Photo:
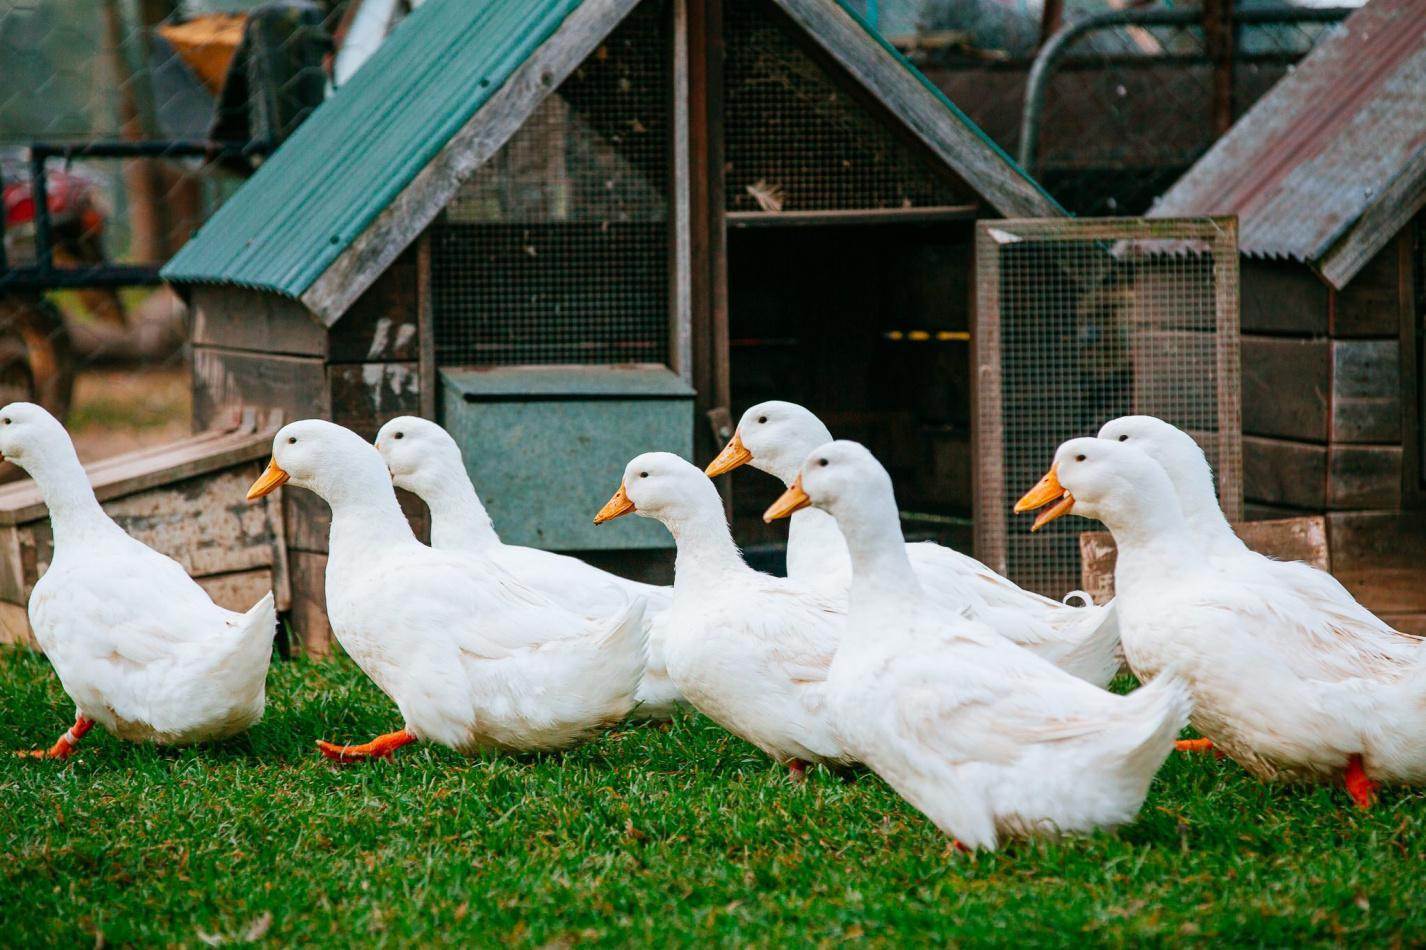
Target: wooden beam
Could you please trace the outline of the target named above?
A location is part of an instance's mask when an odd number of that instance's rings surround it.
[[[460,186],[476,168],[492,157],[531,116],[537,108],[597,47],[636,5],[639,0],[585,0],[568,15],[560,27],[513,72],[503,86],[456,132],[440,151],[305,291],[300,300],[328,327],[335,323],[363,291],[421,234],[455,195]]]
[[[905,64],[838,4],[822,0],[773,0],[805,33],[902,123],[909,132],[990,203],[998,213],[1007,217],[1060,217],[1063,211],[1029,177],[964,116],[954,112]]]
[[[422,234],[418,242],[416,299],[417,303],[417,326],[419,393],[420,416],[428,420],[437,421],[438,392],[438,371],[436,363],[436,348],[433,303],[431,232],[429,227]]]
[[[671,118],[672,211],[670,222],[672,256],[671,261],[669,349],[670,367],[686,382],[693,385],[692,336],[692,247],[690,129],[690,66],[688,0],[672,0]]]
[[[824,227],[841,226],[932,223],[950,221],[971,221],[976,219],[983,210],[978,204],[915,207],[909,208],[788,211],[775,213],[729,211],[725,216],[728,227],[735,229],[820,226]]]
[[[1414,156],[1376,199],[1324,255],[1318,265],[1320,273],[1331,285],[1341,291],[1368,262],[1426,206],[1426,148]]]

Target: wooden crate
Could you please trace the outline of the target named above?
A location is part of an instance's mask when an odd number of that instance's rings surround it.
[[[246,490],[263,470],[277,424],[258,426],[251,412],[238,421],[174,442],[105,459],[85,467],[104,510],[132,536],[180,562],[222,607],[245,611],[272,589],[280,612],[289,609],[291,598],[282,516],[281,490],[254,504],[245,500]],[[53,557],[53,537],[47,510],[33,481],[26,479],[0,487],[0,642],[34,642],[25,609],[31,592]]]

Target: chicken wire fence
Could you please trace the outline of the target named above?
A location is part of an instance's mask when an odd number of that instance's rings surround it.
[[[1237,228],[1233,219],[1106,219],[989,221],[978,224],[976,239],[976,383],[975,444],[977,457],[976,556],[1029,589],[1057,598],[1080,586],[1079,534],[1091,526],[1079,518],[1058,519],[1032,535],[1030,517],[1010,514],[1015,500],[1042,478],[1062,441],[1094,433],[1107,420],[1132,413],[1154,415],[1194,435],[1215,470],[1221,503],[1229,518],[1239,518],[1242,506]]]
[[[0,343],[0,403],[26,398],[43,404],[70,424],[82,458],[89,460],[186,435],[191,424],[184,307],[158,280],[158,269],[279,143],[322,101],[329,87],[324,62],[340,9],[299,0],[271,3],[186,0],[0,0]],[[18,474],[4,465],[0,480]]]
[[[460,188],[435,230],[432,243],[432,295],[439,365],[662,363],[668,359],[670,220],[670,12],[667,0],[646,0],[545,100],[518,132]]]

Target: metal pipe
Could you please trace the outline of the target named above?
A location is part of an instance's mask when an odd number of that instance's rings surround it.
[[[1086,17],[1063,28],[1047,41],[1036,56],[1027,79],[1017,158],[1027,173],[1036,174],[1040,119],[1052,69],[1065,54],[1069,46],[1088,32],[1122,26],[1192,26],[1200,23],[1202,14],[1198,8],[1178,8],[1111,11]],[[1293,23],[1327,23],[1338,22],[1354,12],[1355,8],[1303,8],[1284,5],[1236,11],[1235,22],[1241,26]]]
[[[87,267],[43,269],[37,266],[26,266],[0,271],[0,290],[28,290],[77,289],[101,287],[148,286],[162,284],[158,267],[133,265],[101,265]]]
[[[30,155],[31,194],[34,210],[35,256],[37,270],[42,273],[51,272],[53,268],[47,186],[44,154],[32,149]]]

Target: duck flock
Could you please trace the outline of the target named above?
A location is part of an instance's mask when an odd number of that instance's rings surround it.
[[[685,702],[800,775],[810,764],[869,767],[964,849],[994,848],[1008,837],[1086,832],[1132,821],[1159,766],[1174,749],[1225,754],[1261,780],[1340,782],[1358,807],[1371,807],[1379,782],[1420,783],[1426,776],[1426,688],[1421,641],[1393,629],[1358,604],[1327,572],[1250,552],[1222,516],[1205,456],[1189,435],[1154,417],[1126,416],[1059,447],[1044,478],[1015,505],[1041,524],[1070,513],[1103,521],[1119,546],[1114,602],[1065,604],[1024,590],[972,558],[933,543],[905,543],[890,475],[862,444],[835,439],[811,411],[784,401],[749,408],[725,450],[702,471],[675,454],[654,451],[631,459],[596,524],[632,513],[661,521],[678,544],[673,587],[635,583],[561,554],[502,544],[467,476],[458,445],[438,424],[408,416],[388,421],[373,444],[327,420],[294,421],[276,433],[271,462],[247,494],[251,501],[287,484],[318,493],[332,508],[326,594],[330,625],[344,650],[396,705],[403,727],[360,744],[317,743],[323,756],[346,763],[386,757],[410,742],[435,742],[463,753],[564,749],[628,718],[661,719]],[[102,512],[63,425],[33,403],[0,408],[0,454],[32,475],[51,512],[55,556],[28,601],[32,630],[76,707],[75,724],[50,748],[20,754],[63,760],[96,722],[125,741],[186,744],[232,736],[261,718],[276,617],[271,593],[243,615],[217,607],[176,562],[131,538]],[[785,483],[764,520],[790,519],[786,579],[750,569],[734,543],[713,478],[747,463]],[[417,493],[431,509],[431,546],[419,542],[397,502],[395,486]],[[1124,696],[1105,689],[1124,664],[1143,685]],[[1175,742],[1188,722],[1205,738]]]

